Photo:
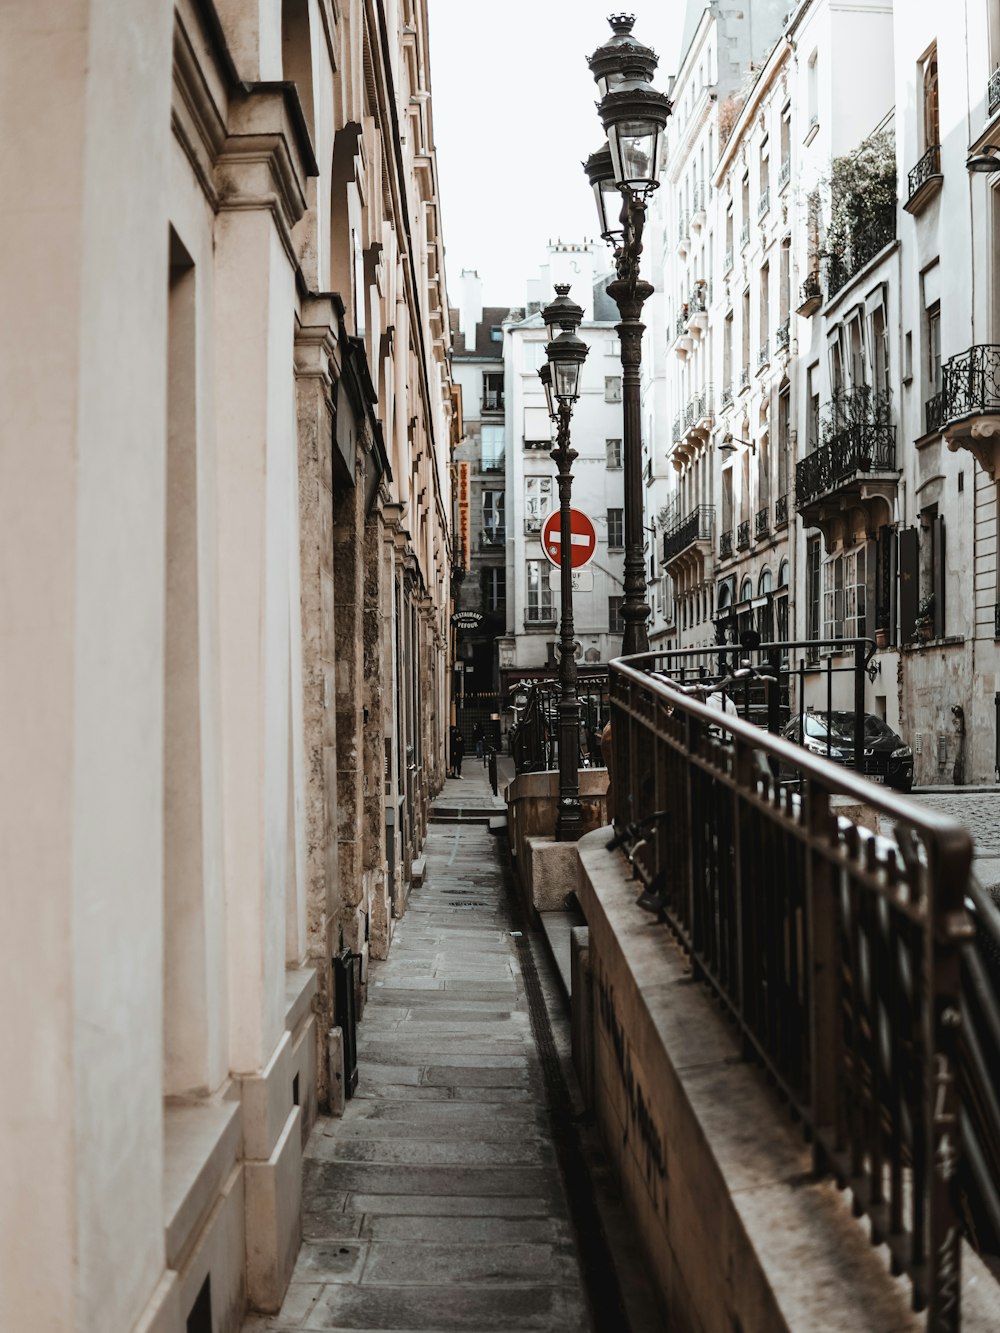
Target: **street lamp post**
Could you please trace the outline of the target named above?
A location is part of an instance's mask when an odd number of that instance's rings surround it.
[[[557,442],[550,455],[557,466],[560,507],[560,573],[561,587],[559,743],[559,796],[555,836],[558,841],[575,841],[583,833],[583,817],[580,799],[578,762],[580,715],[575,654],[575,632],[573,610],[571,514],[572,465],[578,454],[571,447],[570,428],[573,406],[578,397],[581,370],[588,353],[587,345],[575,334],[585,312],[569,298],[569,285],[556,285],[556,298],[542,313],[551,338],[546,347],[547,361],[539,371],[545,392],[550,417],[557,423]]]
[[[602,97],[597,109],[609,141],[584,164],[596,197],[602,237],[614,247],[616,278],[606,289],[618,307],[623,377],[624,551],[623,654],[648,652],[646,587],[643,530],[641,397],[641,341],[645,326],[641,319],[643,305],[655,289],[639,277],[643,232],[648,197],[658,186],[660,144],[672,106],[667,96],[656,91],[649,82],[659,61],[655,53],[631,36],[634,14],[614,14],[608,19],[614,34],[588,61]]]

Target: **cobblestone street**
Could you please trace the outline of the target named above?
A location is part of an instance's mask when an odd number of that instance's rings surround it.
[[[996,897],[1000,894],[1000,788],[968,788],[949,791],[931,791],[913,794],[912,799],[960,822],[971,832],[975,843],[974,872],[982,885]]]

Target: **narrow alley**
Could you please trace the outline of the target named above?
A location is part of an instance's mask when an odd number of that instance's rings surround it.
[[[553,1333],[584,1333],[591,1324],[547,1110],[545,1085],[505,891],[499,848],[486,823],[494,808],[482,765],[469,757],[462,781],[449,780],[437,803],[455,822],[432,822],[426,845],[426,876],[399,923],[388,962],[373,965],[365,1014],[359,1028],[359,1086],[342,1119],[320,1118],[305,1151],[302,1251],[280,1315],[249,1318],[244,1333],[278,1333],[287,1330],[549,1330]]]

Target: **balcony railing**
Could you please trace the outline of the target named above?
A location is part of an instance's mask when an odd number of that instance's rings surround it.
[[[676,321],[674,335],[676,339],[686,335],[689,315],[685,306],[678,316]]]
[[[680,215],[678,222],[678,231],[677,238],[678,246],[686,249],[690,241],[690,220],[688,214],[685,212]]]
[[[720,535],[719,548],[720,559],[723,560],[731,558],[733,551],[733,533],[731,530],[724,532]]]
[[[778,328],[776,332],[776,348],[780,351],[786,350],[789,346],[790,342],[790,319],[786,319]]]
[[[758,208],[758,220],[762,219],[767,213],[770,207],[770,187],[764,187],[760,193]]]
[[[781,163],[779,168],[778,183],[778,188],[780,192],[787,184],[790,178],[791,170],[790,160],[786,158]]]
[[[939,392],[925,402],[925,430],[927,434],[940,432],[943,426],[945,418],[945,396],[943,392]]]
[[[822,303],[822,289],[819,274],[814,271],[808,274],[801,285],[800,292],[800,303],[798,309],[800,314],[807,315],[814,313]]]
[[[769,533],[770,527],[770,512],[769,507],[765,507],[757,512],[755,518],[755,539],[759,540],[766,537]]]
[[[740,370],[739,388],[741,391],[749,386],[750,378],[750,371],[748,365],[744,365]]]
[[[748,248],[750,237],[750,227],[749,220],[743,224],[740,239],[740,250]]]
[[[761,344],[758,351],[757,364],[758,372],[769,364],[770,357],[769,340],[765,339]]]
[[[672,427],[672,439],[674,443],[678,443],[684,435],[684,426],[682,414],[678,414],[674,419]]]
[[[663,546],[663,560],[668,562],[698,541],[711,541],[714,521],[714,510],[712,506],[704,505],[698,507],[689,514],[671,531],[665,534]]]
[[[739,523],[737,530],[737,549],[742,551],[750,548],[750,523],[749,519]]]
[[[775,526],[779,527],[787,525],[788,519],[788,497],[786,493],[776,498],[775,509]]]
[[[940,156],[940,145],[936,144],[930,146],[917,164],[908,174],[908,203],[912,204],[915,198],[931,180],[941,175]]]
[[[705,285],[701,284],[692,289],[688,303],[688,317],[697,314],[706,313],[707,307],[707,293]]]
[[[850,279],[896,238],[896,214],[894,208],[875,220],[866,228],[852,235],[847,251],[843,256],[830,256],[827,261],[827,300],[832,299],[847,283]]]
[[[483,412],[503,412],[505,404],[503,391],[490,391],[483,394],[481,406]]]
[[[740,718],[704,705],[705,693],[718,687],[717,652],[710,684],[695,696],[672,684],[675,657],[656,657],[657,680],[626,660],[611,667],[611,722],[616,799],[615,822],[629,857],[628,874],[638,876],[677,941],[781,1094],[774,1116],[794,1117],[813,1146],[814,1163],[849,1185],[855,1215],[871,1214],[872,1236],[888,1244],[895,1272],[907,1274],[916,1310],[929,1306],[928,1327],[956,1333],[963,1290],[960,1190],[967,1168],[966,1033],[963,967],[973,930],[965,909],[973,847],[968,830]],[[835,796],[878,811],[880,825],[899,831],[878,838],[836,815]],[[779,700],[787,674],[773,687],[756,686],[766,710]],[[766,662],[792,645],[762,647],[758,661]],[[742,683],[730,687],[736,706],[742,703]],[[793,789],[778,785],[778,774],[792,776]]]
[[[481,469],[483,473],[503,472],[505,469],[505,458],[504,449],[482,454],[481,461]]]
[[[950,422],[974,415],[987,415],[1000,413],[1000,344],[973,346],[967,351],[949,359],[942,369],[943,422]]]
[[[492,549],[506,545],[506,531],[504,526],[496,527],[483,529],[480,533],[480,549]]]
[[[800,461],[796,467],[796,504],[799,509],[841,488],[860,473],[889,472],[896,470],[895,425],[880,423],[858,423],[845,427],[826,444]]]
[[[732,407],[734,399],[733,390],[731,384],[729,384],[722,390],[721,399],[721,409],[724,411]]]
[[[991,118],[1000,108],[1000,66],[991,75],[988,85],[987,96],[988,114]]]
[[[729,246],[725,252],[724,273],[728,273],[733,269],[734,263],[734,251],[732,246]]]

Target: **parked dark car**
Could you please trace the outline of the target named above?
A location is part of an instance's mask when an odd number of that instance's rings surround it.
[[[910,746],[882,720],[875,715],[864,713],[865,746],[861,773],[871,780],[904,791],[910,791],[913,781],[913,754]],[[834,763],[853,768],[855,764],[855,713],[851,711],[833,711],[829,716],[825,713],[805,713],[801,718],[803,745],[812,753],[829,759]],[[800,742],[800,714],[794,714],[780,734],[796,743]]]

